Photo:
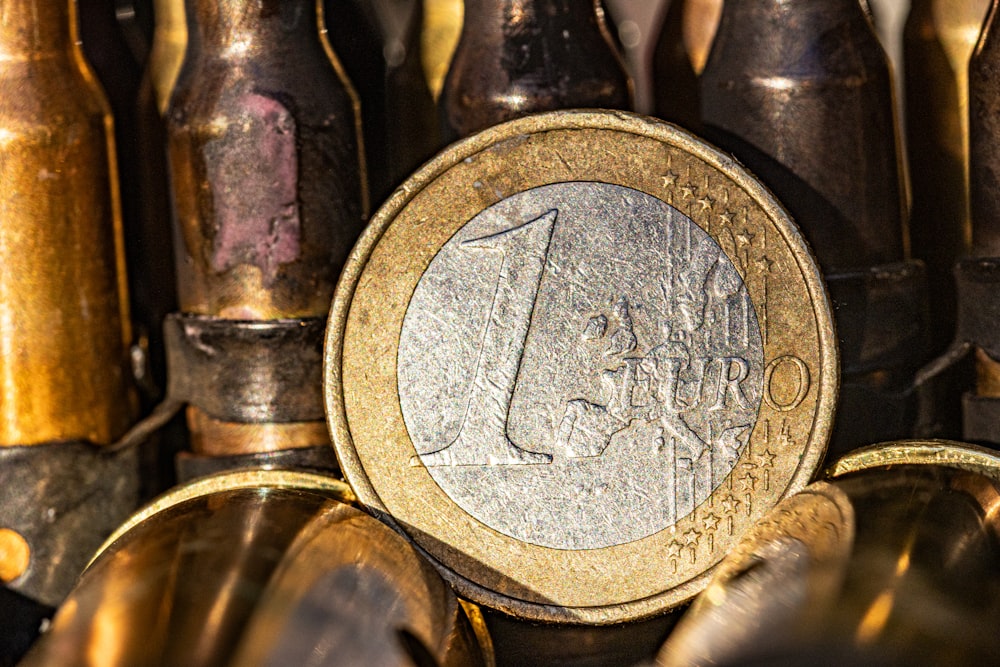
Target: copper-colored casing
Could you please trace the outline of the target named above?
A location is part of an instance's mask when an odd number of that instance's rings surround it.
[[[363,224],[363,182],[356,99],[321,31],[316,0],[264,0],[257,2],[187,0],[188,48],[166,114],[174,208],[179,301],[182,312],[233,319],[258,320],[322,316],[327,312],[339,270]]]
[[[838,271],[900,261],[905,255],[904,181],[900,172],[893,90],[888,62],[870,23],[857,0],[764,0],[726,3],[710,55],[701,76],[701,108],[706,137],[730,151],[760,177],[786,205],[812,245],[825,272]]]
[[[938,347],[950,342],[955,314],[953,267],[955,262],[968,252],[972,237],[968,197],[969,109],[968,62],[979,35],[989,0],[915,0],[912,4],[904,35],[907,141],[913,202],[910,225],[913,255],[927,263],[931,304],[939,324],[935,337]]]
[[[230,0],[186,0],[188,39],[184,62],[169,99],[166,117],[174,222],[174,242],[180,311],[230,320],[270,320],[325,317],[341,267],[364,223],[367,201],[357,99],[327,41],[322,20],[322,3],[315,0],[265,0],[251,4]],[[215,419],[193,407],[188,411],[194,451],[212,455],[234,455],[327,444],[328,438],[321,422],[282,424],[237,424]]]
[[[629,109],[632,103],[631,81],[607,31],[603,12],[593,0],[466,0],[461,37],[453,57],[439,100],[443,138],[454,140],[498,123],[532,113],[569,108],[589,107]]]
[[[154,0],[155,17],[156,21],[152,46],[149,56],[147,67],[154,91],[158,108],[161,114],[166,112],[171,92],[181,69],[187,44],[187,28],[184,7],[184,0]]]
[[[0,436],[1,445],[30,445],[56,441],[81,439],[100,444],[110,444],[127,427],[132,409],[126,360],[130,333],[121,222],[110,110],[102,92],[79,47],[73,0],[10,0],[0,8],[0,263]]]
[[[430,564],[388,527],[347,504],[353,496],[346,484],[324,476],[283,471],[245,471],[202,479],[174,490],[129,519],[101,549],[54,620],[51,628],[22,665],[130,666],[135,665],[393,665],[418,664],[487,666],[477,638],[486,638]]]
[[[998,565],[1000,493],[1000,462],[995,451],[941,440],[892,442],[861,449],[837,461],[828,472],[828,481],[814,483],[784,502],[745,535],[741,544],[723,560],[712,583],[677,626],[659,656],[659,665],[911,665],[924,666],[994,664],[1000,648],[994,620],[1000,608],[1000,569]]]

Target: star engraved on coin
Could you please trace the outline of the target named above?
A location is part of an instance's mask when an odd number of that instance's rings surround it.
[[[670,609],[703,591],[712,570],[750,527],[780,500],[802,489],[818,468],[830,432],[839,374],[832,318],[819,271],[794,223],[766,189],[729,157],[671,125],[620,112],[567,111],[519,118],[457,143],[408,179],[375,215],[345,266],[331,309],[324,358],[324,391],[331,434],[341,468],[361,503],[415,542],[464,597],[520,618],[546,622],[603,625],[639,620]]]
[[[625,187],[601,183],[557,183],[522,192],[490,206],[463,226],[441,249],[419,281],[404,318],[399,347],[398,385],[403,417],[418,454],[410,464],[424,465],[443,490],[474,517],[504,534],[542,546],[565,549],[592,549],[630,542],[672,526],[708,498],[730,474],[744,451],[761,403],[764,371],[762,334],[747,289],[732,262],[713,239],[687,217],[657,198]]]

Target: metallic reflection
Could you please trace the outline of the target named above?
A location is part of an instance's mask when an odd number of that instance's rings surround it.
[[[340,500],[353,497],[345,485],[313,474],[257,471],[206,478],[170,494],[128,522],[92,562],[49,631],[28,656],[24,665],[143,665],[302,664],[307,656],[310,665],[345,664],[413,665],[412,646],[418,646],[439,665],[486,665],[464,610],[430,564],[388,527]]]
[[[1000,457],[958,443],[897,443],[881,461],[875,447],[839,464],[829,482],[818,482],[776,507],[721,564],[708,593],[698,600],[659,653],[660,665],[800,664],[811,656],[839,656],[856,664],[929,665],[993,664],[1000,653],[1000,641],[992,623],[1000,609],[1000,546],[995,519],[1000,496]]]

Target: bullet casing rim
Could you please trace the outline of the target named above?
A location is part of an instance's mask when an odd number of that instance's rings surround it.
[[[347,504],[354,504],[357,499],[350,487],[344,482],[329,476],[292,470],[262,469],[248,469],[220,473],[196,479],[163,494],[132,515],[109,536],[89,561],[86,570],[117,541],[137,526],[154,516],[187,501],[226,491],[261,489],[279,489],[318,493]]]
[[[881,443],[858,449],[842,457],[828,467],[823,474],[825,479],[836,479],[846,475],[867,470],[900,465],[937,465],[975,472],[1000,483],[1000,452],[969,443],[940,439],[915,439]]]

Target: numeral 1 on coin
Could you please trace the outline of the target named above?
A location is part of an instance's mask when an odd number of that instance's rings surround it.
[[[511,441],[507,433],[508,415],[530,323],[544,271],[558,213],[553,209],[527,223],[484,237],[463,241],[462,247],[477,252],[500,252],[502,259],[496,289],[487,321],[464,418],[456,439],[444,448],[419,456],[423,465],[514,465],[551,463],[552,456],[523,449]]]

